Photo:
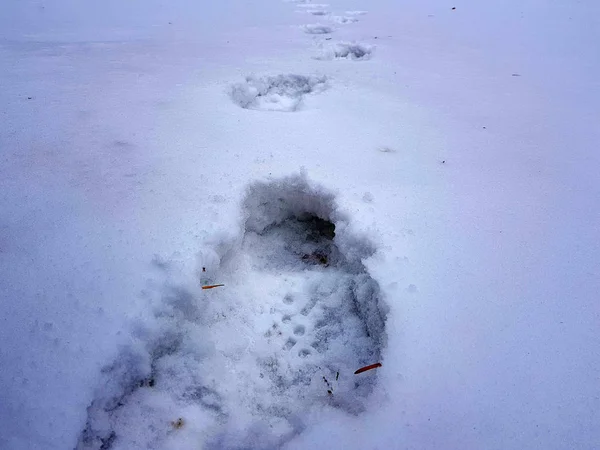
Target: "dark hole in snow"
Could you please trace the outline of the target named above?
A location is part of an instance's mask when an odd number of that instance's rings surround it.
[[[308,214],[297,218],[298,222],[303,223],[307,231],[307,240],[318,241],[323,238],[324,239],[332,240],[335,236],[335,225],[330,221],[311,214]]]

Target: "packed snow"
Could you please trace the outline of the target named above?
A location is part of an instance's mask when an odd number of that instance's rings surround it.
[[[140,0],[92,2],[7,0],[0,16],[0,99],[4,116],[0,124],[0,449],[136,449],[595,449],[600,447],[600,160],[600,60],[598,53],[600,7],[592,0],[561,4],[539,0],[490,4],[376,0],[221,2]]]

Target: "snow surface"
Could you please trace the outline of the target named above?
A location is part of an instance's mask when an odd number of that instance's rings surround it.
[[[87,2],[6,0],[0,16],[0,149],[0,449],[252,448],[553,449],[600,447],[600,173],[600,109],[599,6],[595,1],[449,2],[336,0],[328,4],[272,0],[216,3],[148,0]],[[377,361],[381,367],[355,376],[354,370]]]

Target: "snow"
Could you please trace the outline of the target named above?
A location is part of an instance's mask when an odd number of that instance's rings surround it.
[[[491,4],[335,0],[330,5],[272,0],[249,4],[227,1],[208,6],[183,0],[85,3],[8,0],[0,18],[1,149],[0,180],[0,449],[106,448],[409,448],[597,448],[600,438],[600,310],[598,305],[600,237],[599,128],[598,4],[591,1],[563,4],[537,0]],[[377,361],[383,366],[354,376],[354,370]]]

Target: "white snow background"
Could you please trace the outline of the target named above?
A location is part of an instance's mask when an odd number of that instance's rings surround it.
[[[595,1],[561,2],[537,0],[494,2],[333,0],[328,5],[274,0],[255,2],[4,0],[0,14],[0,449],[306,449],[600,449],[600,52],[600,4]],[[376,361],[383,366],[357,376],[353,370]],[[224,283],[223,287],[202,291],[201,284]]]

